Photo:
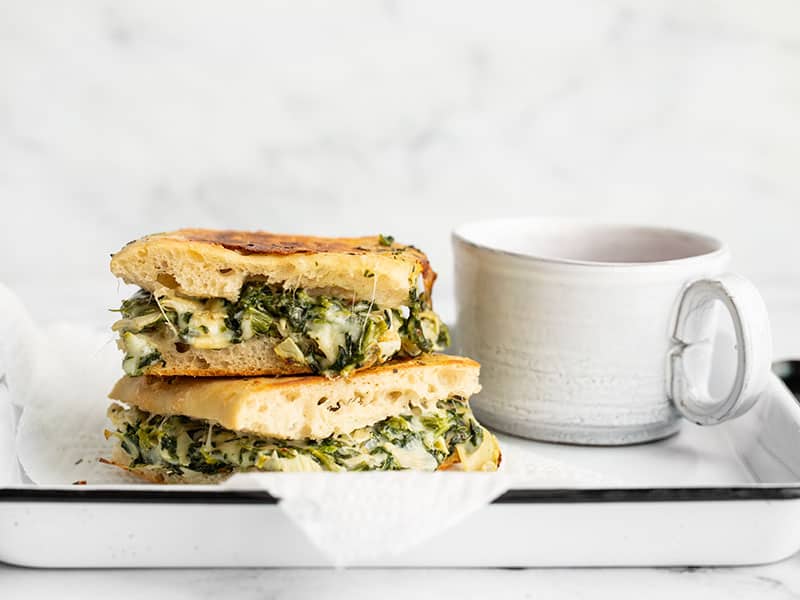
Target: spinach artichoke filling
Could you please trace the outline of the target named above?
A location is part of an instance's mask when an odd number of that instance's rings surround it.
[[[348,434],[335,435],[323,440],[282,440],[228,430],[212,423],[183,416],[162,416],[115,404],[109,408],[109,417],[116,428],[115,432],[106,431],[106,437],[116,437],[122,449],[129,458],[129,468],[140,467],[162,470],[174,475],[190,478],[193,474],[224,475],[240,471],[348,471],[416,469],[433,471],[455,453],[464,460],[476,453],[490,434],[476,421],[466,402],[457,397],[437,402],[435,409],[424,411],[415,407],[407,414],[387,418],[371,426],[360,428]]]
[[[221,299],[195,299],[166,294],[156,296],[142,289],[123,302],[119,311],[122,317],[112,327],[120,333],[120,345],[125,352],[122,366],[128,375],[140,375],[147,366],[163,361],[158,349],[147,339],[150,333],[171,333],[184,348],[219,349],[261,336],[279,339],[273,351],[281,358],[308,366],[312,372],[330,376],[347,374],[354,369],[384,362],[393,356],[415,356],[421,353],[442,350],[450,344],[448,329],[432,310],[428,298],[413,291],[406,307],[385,309],[366,301],[351,301],[323,295],[312,295],[302,289],[286,289],[261,282],[250,282],[244,286],[236,303]]]

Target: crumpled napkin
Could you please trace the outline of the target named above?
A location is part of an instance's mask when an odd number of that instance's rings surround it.
[[[469,515],[484,507],[509,488],[509,476],[487,473],[368,472],[363,473],[250,473],[237,475],[223,485],[237,489],[260,488],[281,499],[280,507],[335,567],[367,563],[388,555],[396,555],[456,525]]]
[[[600,474],[537,455],[525,448],[525,442],[501,437],[503,464],[497,473],[436,472],[296,473],[251,473],[236,475],[222,485],[235,489],[262,489],[281,499],[280,507],[333,565],[374,564],[376,558],[399,554],[455,526],[509,489],[531,487],[605,486],[611,482]]]
[[[109,426],[105,414],[109,401],[106,396],[116,379],[122,375],[120,355],[111,332],[94,330],[70,322],[48,326],[46,333],[36,325],[15,295],[0,283],[0,485],[17,485],[24,481],[18,465],[35,485],[62,485],[85,480],[88,484],[126,485],[140,481],[123,471],[97,461],[110,453],[110,443],[104,439],[103,430]],[[429,473],[407,472],[371,473],[252,473],[235,475],[221,486],[225,489],[263,489],[280,499],[279,506],[333,564],[343,566],[405,551],[457,524],[507,490],[518,486],[562,486],[606,483],[601,475],[538,456],[525,447],[525,441],[502,439],[503,465],[498,473]]]

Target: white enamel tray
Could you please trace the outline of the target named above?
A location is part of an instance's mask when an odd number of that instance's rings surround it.
[[[746,416],[712,429],[686,425],[679,435],[657,443],[620,448],[586,448],[506,440],[510,443],[531,443],[541,454],[635,482],[627,488],[513,489],[459,525],[406,554],[363,564],[367,566],[592,566],[739,565],[777,561],[800,550],[800,405],[777,377],[760,403]],[[262,492],[225,491],[209,486],[166,488],[151,485],[120,488],[85,486],[47,488],[32,486],[0,489],[0,561],[34,567],[170,567],[323,566],[329,563],[282,513],[275,499]]]

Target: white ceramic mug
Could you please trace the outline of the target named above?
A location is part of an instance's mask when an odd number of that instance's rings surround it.
[[[678,432],[682,416],[702,425],[716,424],[744,413],[755,403],[769,379],[771,339],[766,307],[754,286],[739,275],[725,273],[730,254],[724,244],[708,236],[662,228],[597,224],[557,219],[518,219],[479,222],[462,226],[454,232],[458,351],[481,362],[482,392],[471,401],[478,419],[500,430],[534,439],[569,443],[611,445],[636,443],[662,438]],[[735,376],[728,392],[714,398],[706,388],[718,305],[728,309],[736,336]]]

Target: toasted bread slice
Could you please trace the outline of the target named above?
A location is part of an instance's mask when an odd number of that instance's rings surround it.
[[[246,432],[279,439],[323,439],[335,434],[345,434],[387,418],[409,412],[414,407],[425,409],[435,406],[438,401],[453,397],[466,399],[479,391],[479,364],[469,358],[433,354],[400,361],[394,361],[355,373],[348,379],[331,380],[321,376],[230,378],[192,378],[124,377],[117,382],[109,397],[147,412],[162,415],[180,415],[214,422],[229,430]]]
[[[270,337],[257,337],[244,342],[219,349],[205,349],[176,345],[174,336],[169,328],[141,334],[146,341],[159,351],[161,359],[143,369],[144,374],[156,376],[179,376],[202,377],[296,375],[312,372],[307,365],[281,358],[273,349],[281,340]]]
[[[379,235],[356,238],[328,238],[253,232],[183,229],[178,231],[149,235],[130,243],[112,256],[111,270],[117,276],[148,291],[158,293],[167,289],[187,297],[237,299],[244,282],[254,279],[293,288],[301,287],[312,293],[318,292],[350,299],[372,301],[385,308],[405,306],[421,275],[429,298],[435,276],[425,254],[415,248],[398,244]]]

